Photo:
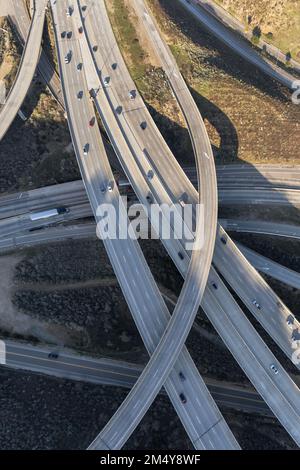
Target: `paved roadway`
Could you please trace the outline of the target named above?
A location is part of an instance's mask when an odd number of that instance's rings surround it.
[[[11,9],[9,3],[8,4],[7,0],[0,0],[0,16],[7,16],[11,14]]]
[[[274,278],[288,285],[297,289],[300,289],[300,273],[292,270],[268,258],[263,256],[248,248],[239,243],[236,244],[242,253],[247,259],[257,270]]]
[[[135,319],[138,329],[144,337],[145,344],[150,353],[154,351],[155,347],[164,331],[168,320],[169,314],[140,251],[138,244],[129,239],[122,241],[105,240],[107,250],[125,296],[131,310],[136,315]],[[66,82],[64,90],[65,100],[69,117],[69,125],[80,166],[87,182],[87,188],[93,207],[97,207],[103,196],[99,188],[113,177],[108,168],[108,163],[99,144],[92,135],[88,135],[88,140],[90,144],[90,151],[87,159],[81,159],[82,146],[87,140],[87,134],[93,134],[92,130],[96,132],[95,128],[89,129],[88,125],[89,117],[85,115],[84,120],[87,124],[86,129],[82,124],[82,120],[78,121],[78,116],[82,117],[86,109],[90,109],[92,114],[92,104],[84,92],[84,97],[79,103],[75,96],[79,90],[87,90],[87,85],[82,78],[83,74],[76,72],[76,64],[82,60],[78,44],[74,34],[72,45],[73,55],[71,63],[66,65],[61,60],[69,49],[71,43],[56,38],[60,60],[61,74]],[[236,446],[235,440],[229,432],[211,398],[204,384],[198,379],[195,384],[194,378],[198,376],[198,372],[184,348],[178,363],[165,384],[166,389],[181,418],[195,433],[195,440],[197,436],[197,428],[202,427],[202,432],[206,432],[206,426],[210,429],[213,423],[218,422],[225,432],[219,432],[218,439],[224,438],[225,448],[231,448]],[[187,407],[183,407],[178,396],[178,390],[186,387],[196,387],[197,391],[195,399],[191,398],[190,402]],[[56,8],[53,9],[55,17],[55,26],[58,26],[59,31],[69,29],[70,20],[66,20],[64,6],[62,2],[56,7],[61,8],[60,14],[56,16]],[[190,370],[192,386],[189,380],[184,387],[177,376],[181,368]],[[200,396],[201,400],[198,406],[203,407],[204,423],[197,424],[194,407]],[[118,194],[116,186],[111,194],[104,197],[110,197],[115,205]],[[113,447],[119,447],[121,441],[114,439]],[[208,437],[213,435],[213,429],[205,435]],[[126,427],[126,423],[122,423],[122,428]],[[72,103],[69,109],[67,103]],[[129,270],[132,276],[127,276]],[[95,190],[100,194],[94,194]],[[99,132],[97,134],[99,140]]]
[[[37,69],[45,83],[48,85],[49,89],[54,97],[63,109],[64,105],[61,87],[59,76],[57,74],[46,53],[41,48],[41,52],[37,66]],[[24,0],[9,0],[8,3],[10,7],[10,15],[19,37],[20,41],[24,44],[26,41],[28,29],[30,25],[30,16]]]
[[[96,225],[93,223],[85,223],[85,224],[54,227],[47,227],[47,230],[40,230],[27,233],[20,233],[20,231],[10,238],[0,238],[0,250],[5,251],[20,247],[31,246],[35,245],[81,238],[85,239],[92,238],[96,238]],[[300,273],[296,272],[277,263],[245,247],[238,243],[237,246],[250,263],[259,271],[264,273],[290,286],[300,289]]]
[[[293,353],[291,334],[286,325],[287,318],[292,314],[284,305],[264,280],[239,251],[235,245],[224,232],[219,224],[214,257],[213,262],[250,311],[276,342],[291,360]],[[150,20],[150,16],[145,11],[142,0],[133,0],[138,16],[143,19],[143,23],[148,33],[149,41],[155,42],[155,48],[168,76],[169,66],[170,59],[174,65],[172,71],[172,76],[176,75],[180,76],[178,68],[173,58],[165,57],[163,41],[157,32],[155,24]],[[177,165],[177,178],[170,178],[170,172],[167,164],[163,166],[163,161],[156,158],[156,154],[152,154],[153,159],[161,177],[163,175],[166,185],[170,190],[177,186],[190,197],[189,201],[196,203],[197,199],[196,191],[191,186],[185,177],[179,165]],[[264,298],[264,303],[266,311],[264,315],[260,315],[252,301],[257,298]],[[169,162],[169,167],[176,168],[176,161],[173,157],[172,163]],[[221,240],[226,237],[227,243],[226,247]],[[186,111],[188,114],[188,107]]]
[[[252,37],[252,29],[251,27],[247,33],[245,25],[232,15],[225,9],[212,0],[194,0],[195,3],[197,3],[212,15],[216,17],[220,21],[234,30],[237,31],[244,36],[247,40],[251,41]],[[260,41],[258,47],[274,57],[274,59],[281,61],[284,65],[286,62],[286,53],[283,53],[281,50],[265,41],[264,39],[260,38]],[[290,65],[295,68],[295,70],[300,72],[300,63],[291,58]]]
[[[71,208],[69,212],[62,214],[57,215],[42,219],[35,220],[31,220],[30,213],[24,214],[18,216],[0,220],[0,234],[2,239],[10,236],[14,236],[27,230],[32,230],[41,227],[45,227],[52,224],[62,223],[67,221],[89,217],[92,215],[90,208],[87,203],[81,205],[77,205]],[[53,208],[53,206],[47,208],[49,209]]]
[[[284,237],[294,239],[300,239],[300,226],[293,225],[289,224],[284,224],[276,222],[270,222],[259,220],[250,220],[234,219],[236,220],[228,219],[220,219],[220,223],[227,231],[234,232],[242,232],[259,234],[275,236]]]
[[[275,404],[277,411],[281,417],[282,422],[286,422],[285,416],[284,415],[280,409],[280,400],[282,399],[278,399]],[[299,419],[299,417],[297,417],[295,423],[294,421],[294,425],[290,427],[290,430],[294,436],[295,438],[299,440],[299,436],[297,436],[297,432],[296,430],[298,425],[296,424]],[[268,398],[269,399],[269,403],[272,402],[274,407],[274,402],[273,398],[274,396],[273,392],[271,392]],[[259,378],[259,375],[255,374],[256,376],[256,385],[259,385],[259,382],[261,382],[261,375]],[[287,388],[291,388],[292,391],[294,386],[291,382],[289,386],[287,382],[286,384]],[[300,399],[299,398],[298,393],[295,393],[294,397],[296,401]],[[153,33],[154,28],[152,27],[150,28],[151,32],[151,38],[153,38]],[[287,399],[288,399],[288,393],[285,389],[284,393]],[[284,376],[288,383],[289,380],[287,376]],[[253,346],[254,343],[252,343],[252,350],[256,351],[255,350]],[[142,13],[139,11],[140,16],[143,16],[143,11]],[[265,373],[267,370],[267,368],[265,364]],[[246,333],[247,329],[247,328],[243,328]],[[150,20],[148,16],[146,22]],[[248,324],[248,330],[251,328]],[[263,345],[262,344],[261,349],[263,349]],[[156,41],[156,46],[158,45]],[[157,46],[156,50],[159,48]],[[286,411],[288,412],[288,408]],[[266,395],[265,392],[264,395]]]
[[[14,83],[7,96],[5,104],[2,107],[0,113],[0,142],[3,137],[9,128],[17,114],[25,98],[31,84],[39,58],[45,15],[47,0],[39,0],[36,5],[36,9],[33,16],[24,50]]]
[[[161,382],[161,385],[163,383],[164,377],[162,373],[159,373],[159,369],[157,372],[157,368],[163,369],[163,362],[165,362],[170,368],[176,356],[172,351],[172,347],[174,350],[174,345],[179,351],[179,345],[174,344],[174,340],[173,343],[168,343],[168,334],[164,338],[166,346],[165,346],[168,351],[169,356],[164,354],[162,358],[163,359],[159,358],[158,365],[151,366],[153,371],[153,374],[157,376],[157,377],[161,377],[161,381],[162,382],[156,381],[156,387],[158,391]],[[116,139],[119,138],[119,140],[123,137],[119,135],[118,129],[116,131],[113,121],[116,117],[112,116],[112,120],[109,121],[109,128],[107,128],[107,131],[112,134],[113,130],[115,135],[111,138],[116,146]],[[106,443],[108,439],[113,438],[114,434],[115,434],[110,426],[112,423],[106,427],[104,432],[100,436],[99,440],[103,439],[103,435]],[[105,115],[108,120],[107,115],[109,118],[109,113],[107,109],[105,109],[105,102],[101,101],[100,103],[99,110],[102,117],[105,112],[104,119],[103,117],[105,123]],[[133,413],[130,410],[131,406],[134,406],[135,398],[133,398],[131,402],[133,405],[129,404],[129,397],[125,404],[126,414],[125,412],[124,417]],[[114,417],[113,423],[118,423],[119,422],[122,426],[123,418],[121,417],[119,421]],[[139,395],[141,394],[135,390],[138,390],[139,383],[135,387],[134,393]],[[143,416],[142,415],[142,411],[135,410],[136,416],[139,412],[139,417]],[[132,424],[131,428],[134,429],[134,422],[137,423],[137,418],[130,424]],[[116,427],[118,430],[116,434],[120,434],[120,427],[118,424]],[[93,449],[97,445],[98,439],[92,445]],[[142,410],[143,403],[139,403],[139,410]],[[173,336],[171,328],[169,331],[170,338]],[[176,310],[172,317],[172,319],[176,319]],[[99,95],[101,94],[99,90],[97,95],[97,99],[100,100]],[[148,394],[151,387],[146,387]],[[128,437],[129,430],[127,426],[126,432]],[[188,293],[189,300],[192,301],[190,294]],[[123,435],[123,440],[126,440],[126,435]],[[185,320],[186,332],[187,330],[187,323]],[[187,304],[184,300],[183,303],[186,307]],[[186,312],[189,316],[189,312],[185,309],[185,314]],[[208,159],[205,159],[206,167]],[[180,314],[180,320],[182,323],[182,317]],[[91,70],[89,68],[89,75],[91,74]],[[121,150],[124,152],[124,145]],[[148,407],[151,400],[148,400]],[[149,379],[147,379],[147,380],[149,384]],[[153,391],[151,395],[154,395]],[[120,413],[118,416],[122,416]],[[145,391],[144,396],[146,397]],[[136,179],[137,174],[135,174]],[[211,197],[210,201],[213,199]],[[146,407],[145,403],[144,408]],[[201,288],[200,291],[201,293]],[[144,372],[142,375],[143,376]],[[153,379],[152,382],[153,384]],[[135,406],[136,408],[136,403]],[[145,390],[145,386],[144,387]]]
[[[53,348],[42,346],[37,346],[9,340],[5,340],[6,348],[6,367],[31,371],[32,372],[45,374],[71,380],[77,380],[104,385],[117,386],[131,389],[141,373],[143,366],[121,361],[104,358],[97,358],[76,353],[63,348]],[[272,415],[270,411],[258,394],[253,390],[235,385],[224,383],[209,379],[206,379],[206,383],[209,389],[218,403],[222,406],[239,410],[246,412],[262,414],[268,416]],[[60,356],[56,359],[52,359],[47,356],[52,352],[56,352]]]
[[[240,170],[236,164],[228,167],[217,167],[218,185],[221,190],[223,204],[262,204],[263,202],[267,205],[284,205],[288,203],[300,204],[300,170],[296,167],[280,167],[276,170],[271,167],[252,169],[242,164]],[[66,206],[78,204],[86,204],[88,200],[82,180],[64,183],[28,191],[10,194],[0,197],[0,219],[19,215],[29,211],[53,207]],[[132,194],[131,186],[126,178],[120,177],[120,182],[130,197]],[[195,181],[195,168],[183,167],[184,171],[191,181]],[[282,191],[284,185],[286,190]]]
[[[266,58],[264,58],[258,53],[255,50],[250,44],[238,35],[234,33],[217,20],[203,8],[193,0],[189,2],[185,0],[178,0],[206,29],[229,47],[235,52],[262,71],[288,88],[293,89],[293,82],[297,79],[293,75],[287,72]]]
[[[101,15],[102,19],[102,27],[103,25],[103,15]],[[111,64],[113,62],[111,57],[110,60]],[[107,36],[107,30],[105,33],[105,36]],[[116,48],[112,48],[114,52],[114,50]],[[121,73],[123,76],[123,71]],[[98,48],[101,50],[101,47]],[[128,86],[127,89],[128,91]],[[95,55],[96,57],[96,54]]]

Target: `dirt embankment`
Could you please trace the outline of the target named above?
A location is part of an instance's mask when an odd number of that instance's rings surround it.
[[[4,102],[5,96],[5,92],[7,93],[11,86],[15,77],[18,67],[20,59],[20,50],[16,42],[9,22],[6,17],[0,17],[0,104]]]

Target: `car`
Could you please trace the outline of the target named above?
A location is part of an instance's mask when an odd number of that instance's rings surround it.
[[[81,34],[83,33],[83,28],[81,25],[78,29],[78,33]]]
[[[150,205],[153,201],[152,194],[151,196],[150,194],[146,196],[146,199]]]
[[[48,358],[53,359],[57,359],[59,356],[60,355],[56,352],[51,352],[48,354]]]
[[[61,38],[65,38],[66,36],[66,31],[63,31],[61,34]]]
[[[179,396],[182,403],[184,404],[188,401],[187,400],[184,394],[182,393],[180,393]]]
[[[255,300],[257,299],[253,299],[252,302],[253,305],[259,310],[261,310],[261,305]]]
[[[81,100],[83,96],[83,91],[82,90],[78,92],[77,97],[80,101]]]
[[[87,7],[85,4],[83,7],[82,5],[82,11],[86,11]]]
[[[218,288],[218,287],[216,283],[214,282],[213,281],[212,286],[216,291]]]
[[[116,70],[117,66],[117,63],[113,63],[111,67],[112,67],[113,70]]]
[[[187,205],[188,199],[187,197],[186,194],[183,194],[178,200],[178,201],[181,206],[181,207],[185,207],[186,203]]]
[[[109,182],[108,182],[107,186],[107,190],[110,192],[112,192],[114,187],[114,183],[115,182],[111,181]]]
[[[136,90],[131,90],[129,93],[129,98],[132,100],[136,98]]]
[[[184,258],[184,256],[182,252],[178,252],[178,255],[181,260],[185,259]]]
[[[140,126],[142,130],[145,130],[147,126],[147,125],[146,121],[142,121],[144,122],[141,122]]]
[[[294,318],[291,316],[290,315],[287,319],[287,324],[290,329],[293,330],[294,322]]]
[[[179,373],[179,377],[181,381],[185,381],[186,379],[183,373],[183,372],[180,371]]]
[[[154,174],[153,170],[149,170],[147,174],[147,178],[150,180],[153,179],[154,175]]]
[[[225,237],[221,237],[221,241],[225,246],[227,243],[227,241]]]
[[[104,81],[104,85],[108,85],[110,81],[110,77],[108,75],[106,78],[105,76],[103,83]]]
[[[90,96],[91,98],[95,98],[96,97],[96,93],[94,88],[91,88],[89,91]]]
[[[86,156],[88,154],[89,150],[89,145],[87,142],[83,148],[83,154]]]
[[[67,34],[67,38],[70,39],[72,38],[72,31],[69,31]]]
[[[277,375],[279,371],[278,371],[277,367],[273,364],[272,365],[271,363],[270,368],[275,374],[276,375]]]
[[[71,53],[69,52],[65,57],[65,62],[66,64],[70,63],[71,57]]]
[[[94,126],[95,122],[95,117],[92,117],[89,122],[89,126],[92,127]]]
[[[82,70],[83,64],[82,63],[78,63],[77,66],[77,70],[80,71]]]
[[[44,227],[43,226],[39,226],[37,227],[33,227],[29,229],[29,233],[30,232],[38,231],[44,229]]]
[[[117,114],[122,114],[123,109],[122,106],[118,106],[116,109]]]
[[[98,48],[97,44],[96,46],[95,44],[92,49],[93,49],[94,52],[97,52]]]
[[[71,6],[67,8],[66,12],[66,16],[69,17],[71,16],[73,12],[73,8]]]
[[[106,191],[106,187],[103,185],[101,185],[100,189],[102,194],[104,194]]]

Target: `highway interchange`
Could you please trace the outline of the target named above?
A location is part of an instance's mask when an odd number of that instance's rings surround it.
[[[156,26],[142,0],[133,0],[133,4],[168,77],[173,92],[186,119],[194,150],[201,192],[200,196],[176,160],[155,125],[128,72],[113,34],[103,0],[70,2],[51,0],[63,96],[70,131],[83,182],[68,183],[62,188],[47,188],[15,196],[7,196],[0,210],[1,246],[16,244],[16,236],[23,238],[20,244],[40,239],[49,240],[47,232],[18,233],[41,226],[40,221],[33,222],[27,213],[54,204],[74,206],[69,212],[52,220],[61,222],[92,215],[85,192],[97,223],[101,220],[97,211],[99,204],[107,201],[117,208],[119,190],[108,161],[107,151],[97,126],[82,126],[82,118],[86,124],[96,119],[95,108],[101,118],[114,150],[136,196],[147,206],[150,193],[152,202],[172,204],[178,202],[183,192],[194,205],[199,201],[204,205],[204,235],[198,224],[195,237],[204,236],[204,250],[185,251],[185,240],[162,240],[173,261],[186,280],[171,320],[168,310],[137,243],[133,240],[104,240],[104,244],[129,307],[151,358],[118,411],[93,442],[89,448],[121,448],[135,428],[163,385],[196,448],[240,448],[235,440],[184,346],[185,341],[200,304],[227,346],[265,401],[298,445],[300,441],[300,404],[299,389],[266,346],[229,292],[216,271],[221,273],[249,310],[290,359],[293,353],[291,330],[286,323],[291,313],[246,259],[217,222],[217,187],[212,152],[203,122],[174,60],[157,31]],[[235,167],[230,175],[228,168],[218,169],[219,201],[230,204],[234,201],[244,202],[252,198],[259,203],[298,204],[298,182],[294,170],[285,169],[288,182],[279,168],[267,169],[244,168],[244,178],[237,184],[234,172],[240,173],[240,167]],[[26,69],[26,46],[18,77],[6,102],[11,109],[2,131],[3,136],[21,106],[36,68],[46,1],[33,16],[26,44],[38,37],[33,61]],[[298,276],[270,263],[265,267],[275,272],[275,277],[297,284]],[[258,270],[262,259],[248,250],[241,249]],[[73,231],[73,227],[61,227],[62,238]],[[189,377],[184,384],[180,381],[179,374],[183,369]],[[263,315],[255,308],[253,297],[263,306]],[[61,33],[72,30],[72,38],[66,40]],[[181,389],[188,400],[184,407],[180,397]],[[79,236],[85,236],[88,227],[78,229]],[[25,80],[24,91],[18,93],[21,79]],[[289,85],[284,74],[278,79]],[[294,329],[299,330],[299,323],[294,318]],[[275,375],[270,366],[275,364],[278,371]],[[45,62],[40,64],[41,71],[48,67]],[[60,229],[50,228],[49,233],[57,233]],[[149,171],[154,171],[154,178],[148,178]],[[66,12],[71,5],[72,13],[67,17]],[[18,94],[18,100],[13,101],[13,92]],[[239,222],[231,221],[231,228],[236,224],[240,228]],[[102,18],[101,24],[94,20],[97,16]],[[128,96],[134,90],[134,99]],[[119,105],[122,112],[115,112]],[[177,255],[184,252],[183,259]],[[146,121],[146,128],[140,127]]]

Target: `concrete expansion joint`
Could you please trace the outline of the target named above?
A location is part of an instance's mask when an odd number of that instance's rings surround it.
[[[144,110],[146,108],[145,104],[144,106],[140,106],[132,109],[123,110],[122,114],[126,114],[141,110]]]
[[[205,434],[206,434],[211,430],[218,424],[220,423],[218,422],[221,422],[223,418],[219,418],[218,420],[205,431],[195,440],[193,442],[194,447],[196,448],[196,444],[202,439]]]

